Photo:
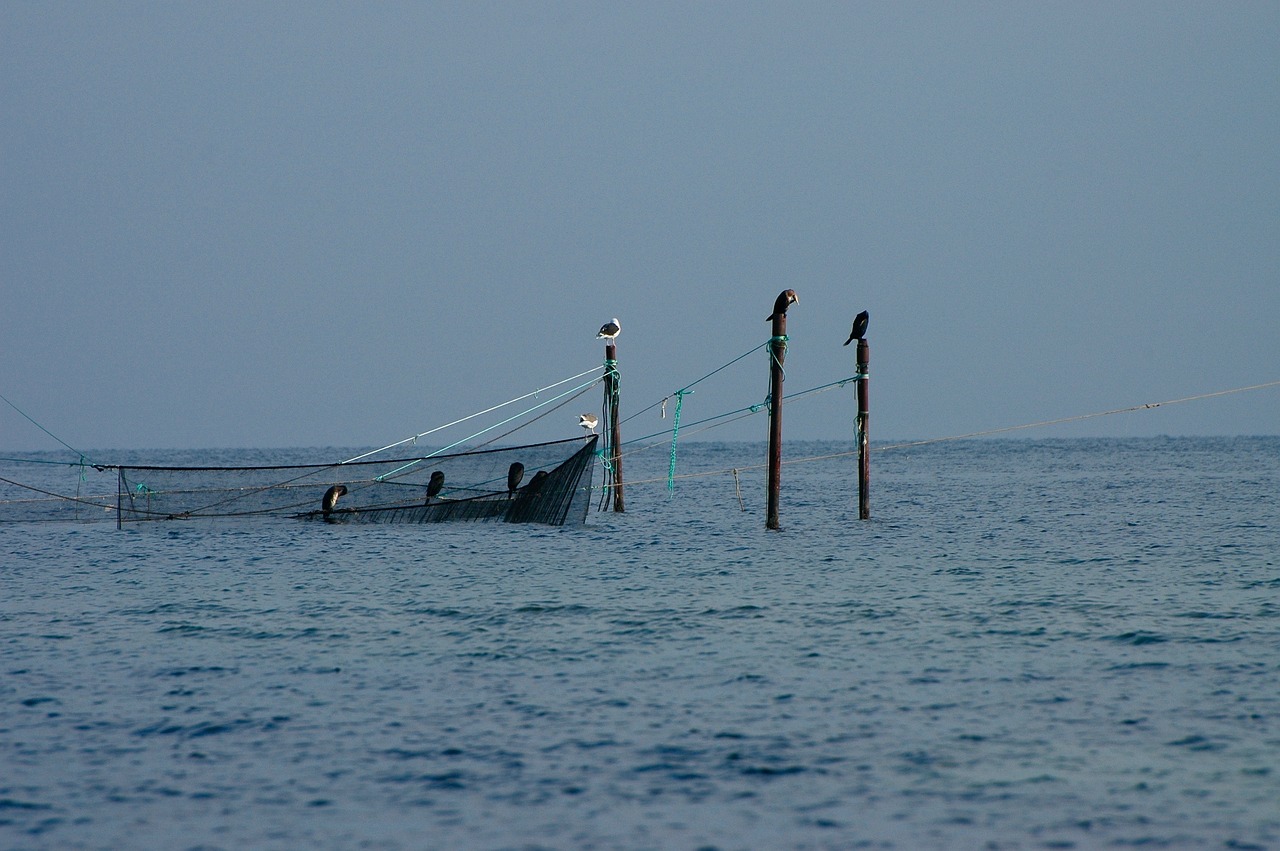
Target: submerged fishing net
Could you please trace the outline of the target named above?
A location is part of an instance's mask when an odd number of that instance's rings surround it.
[[[120,524],[149,521],[212,518],[286,517],[331,522],[421,523],[482,520],[557,525],[584,523],[588,509],[597,435],[554,442],[446,455],[299,465],[199,467],[54,462],[35,457],[0,459],[0,521],[111,521]]]

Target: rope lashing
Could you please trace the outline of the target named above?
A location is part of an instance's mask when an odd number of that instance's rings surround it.
[[[777,354],[779,350],[785,354],[789,338],[786,334],[771,337],[768,343],[768,350],[771,363],[776,364],[781,373],[785,381],[785,369],[779,360]]]
[[[683,400],[684,396],[695,392],[687,388],[675,392],[677,400],[673,418],[673,425],[668,474],[668,492],[670,496],[674,491],[674,481],[677,459],[677,444]]]

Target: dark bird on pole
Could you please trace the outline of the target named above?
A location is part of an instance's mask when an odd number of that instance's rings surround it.
[[[334,485],[327,490],[322,499],[322,512],[326,516],[332,513],[340,497],[349,492],[345,485]]]
[[[513,497],[523,477],[525,466],[519,461],[511,463],[508,474],[507,481],[509,499]]]
[[[864,339],[867,328],[869,317],[869,312],[864,310],[857,315],[854,319],[850,336],[843,345],[847,346],[851,342],[856,339],[859,340]]]
[[[440,494],[445,484],[445,476],[443,471],[437,470],[431,474],[428,484],[425,504],[429,504],[432,499]]]
[[[604,339],[610,342],[614,342],[621,331],[619,319],[615,317],[601,327],[597,335],[597,339]]]
[[[785,315],[789,306],[798,302],[798,297],[793,289],[788,289],[780,293],[775,303],[773,312],[770,316],[766,317],[766,321],[770,321],[777,315]]]

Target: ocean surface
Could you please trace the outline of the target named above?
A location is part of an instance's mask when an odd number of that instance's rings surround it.
[[[7,849],[849,849],[1280,848],[1280,438],[1267,438],[963,441],[873,452],[870,521],[858,520],[853,456],[787,464],[783,471],[782,532],[765,531],[762,444],[688,444],[680,449],[678,473],[719,472],[666,485],[667,449],[627,457],[627,513],[592,513],[582,529],[500,525],[344,526],[283,521],[0,525],[0,847]],[[216,463],[299,460],[296,452],[216,453]],[[788,460],[847,452],[848,444],[788,444]]]

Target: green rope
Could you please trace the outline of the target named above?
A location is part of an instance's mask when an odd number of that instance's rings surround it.
[[[777,365],[782,374],[783,380],[785,380],[785,369],[778,357],[778,351],[785,353],[789,339],[788,335],[779,335],[771,338],[767,343],[771,362]]]
[[[677,461],[677,444],[683,398],[694,391],[685,388],[676,392],[677,402],[674,414],[668,476],[668,490],[670,496],[674,491],[674,479]]]

